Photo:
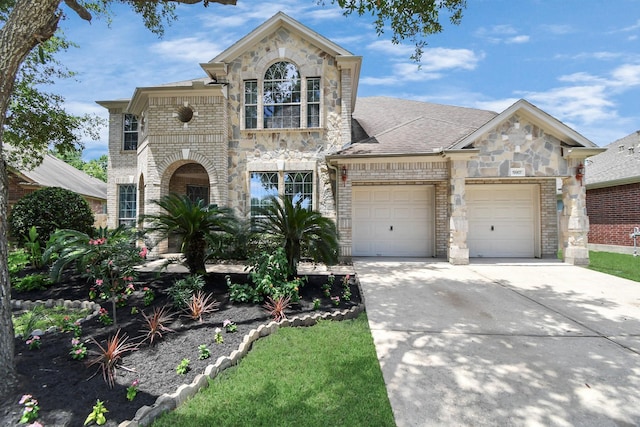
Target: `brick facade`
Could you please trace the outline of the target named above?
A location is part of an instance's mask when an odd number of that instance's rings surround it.
[[[640,227],[640,183],[635,183],[624,185],[592,189],[589,189],[586,193],[587,210],[590,222],[589,242],[595,244],[625,246],[633,246],[633,241],[628,235],[633,232],[634,227]]]

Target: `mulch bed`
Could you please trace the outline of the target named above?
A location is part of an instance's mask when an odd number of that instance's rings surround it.
[[[22,339],[15,339],[16,361],[20,379],[16,393],[0,402],[0,426],[17,426],[23,407],[17,403],[23,394],[32,394],[40,406],[38,421],[45,426],[82,426],[97,400],[103,401],[107,410],[107,426],[116,426],[123,421],[133,419],[137,410],[144,405],[152,405],[161,394],[174,392],[181,384],[189,383],[209,365],[214,364],[218,357],[230,355],[241,343],[245,334],[270,320],[268,314],[260,305],[230,304],[224,274],[209,273],[204,291],[212,293],[220,304],[219,309],[201,323],[177,316],[169,326],[176,332],[166,333],[153,347],[144,342],[137,351],[129,353],[123,360],[123,365],[130,370],[118,369],[115,385],[111,390],[95,367],[87,368],[85,361],[73,360],[70,354],[72,333],[48,332],[42,338],[41,349],[29,350]],[[153,309],[170,303],[166,291],[171,284],[185,275],[176,273],[141,273],[136,284],[137,290],[146,285],[155,291],[156,297],[151,306],[144,307],[140,291],[130,296],[125,307],[117,309],[118,327],[130,337],[130,341],[137,342],[142,339],[143,318],[141,314],[130,314],[133,306],[150,315]],[[352,299],[336,307],[322,293],[321,287],[327,280],[325,275],[312,275],[301,289],[301,302],[286,313],[289,317],[313,313],[313,298],[321,299],[320,312],[342,310],[362,302],[357,284],[351,285]],[[43,292],[13,293],[12,299],[33,300],[61,299],[70,300],[88,300],[88,284],[81,278],[67,278]],[[102,344],[117,331],[114,326],[105,326],[95,318],[82,324],[82,340],[87,341],[91,336]],[[135,378],[140,381],[138,394],[132,402],[126,400],[126,390]],[[184,357],[190,359],[190,371],[185,375],[178,375],[174,369]],[[237,323],[237,332],[227,334],[221,326],[225,318]],[[205,343],[211,352],[211,358],[198,360],[198,347]],[[215,328],[222,328],[223,344],[214,344]],[[337,276],[331,295],[340,295],[341,276]],[[235,284],[247,281],[246,275],[231,275]],[[111,312],[111,302],[101,302],[102,306]],[[92,350],[96,346],[88,342],[87,347]]]

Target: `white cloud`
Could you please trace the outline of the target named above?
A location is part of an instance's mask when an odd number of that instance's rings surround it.
[[[600,60],[612,60],[617,59],[623,57],[628,57],[628,54],[617,52],[597,51],[595,52],[585,52],[569,55],[555,55],[553,59],[564,60],[589,60],[593,59]]]
[[[215,56],[223,50],[221,46],[206,39],[197,37],[186,37],[177,39],[161,41],[150,46],[150,50],[166,58],[182,61],[195,62],[206,62]]]
[[[510,44],[517,44],[526,43],[530,41],[530,37],[527,35],[520,35],[514,37],[505,39],[505,43]]]
[[[640,85],[640,64],[625,64],[613,70],[612,75],[613,78],[612,85],[616,87],[621,87],[628,88]]]
[[[484,54],[477,54],[473,51],[469,49],[431,48],[424,48],[421,61],[421,70],[429,72],[450,69],[458,69],[471,70],[475,69],[479,61],[484,58]],[[396,45],[387,40],[378,40],[368,45],[368,48],[374,51],[376,55],[385,55],[405,59],[415,52],[415,46]],[[417,68],[417,64],[406,64],[412,67]]]
[[[410,46],[399,44],[395,44],[388,40],[377,40],[367,45],[367,49],[371,50],[377,55],[385,55],[390,56],[407,58],[411,56],[415,51],[415,46]]]
[[[519,34],[519,31],[511,25],[496,25],[488,28],[481,27],[475,31],[475,35],[491,43],[497,44],[499,43],[516,44],[529,42],[530,38],[528,35]]]
[[[607,80],[603,78],[584,72],[579,72],[571,74],[560,76],[558,79],[559,81],[571,83],[590,83],[605,84]]]
[[[467,49],[429,48],[424,50],[422,58],[422,69],[428,71],[432,71],[448,69],[458,69],[471,70],[475,69],[479,61],[484,58],[484,54],[476,54],[474,51]]]
[[[615,31],[613,32],[629,32],[633,31],[638,30],[640,29],[640,19],[636,21],[636,23],[629,26],[618,29]]]

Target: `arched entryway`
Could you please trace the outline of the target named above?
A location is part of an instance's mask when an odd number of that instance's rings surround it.
[[[206,170],[201,164],[191,162],[181,165],[174,171],[169,180],[169,193],[173,193],[181,195],[187,195],[194,203],[202,200],[206,206],[210,203],[210,183],[209,176]],[[168,243],[168,252],[176,252],[180,251],[179,242],[176,238],[170,237]]]
[[[205,204],[209,204],[210,200],[210,181],[207,172],[203,166],[197,163],[188,163],[179,166],[171,176],[169,183],[169,193],[174,193],[188,196],[192,201],[203,200]]]

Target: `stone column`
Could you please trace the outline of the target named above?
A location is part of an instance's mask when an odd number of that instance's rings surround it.
[[[560,220],[560,229],[562,241],[563,254],[563,258],[566,263],[577,265],[589,265],[589,259],[588,240],[589,222],[586,210],[586,189],[582,182],[572,174],[568,177],[564,178],[562,190],[563,209]],[[569,167],[569,171],[575,171],[575,169],[580,162],[575,159]]]
[[[467,210],[465,198],[465,180],[467,176],[467,160],[450,160],[450,180],[451,184],[450,188],[449,201],[450,208],[449,229],[448,259],[451,264],[458,265],[465,265],[469,264],[469,250],[467,245],[468,225]]]

